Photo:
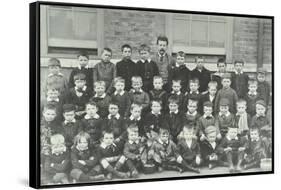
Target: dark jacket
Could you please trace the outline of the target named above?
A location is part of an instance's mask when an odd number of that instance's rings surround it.
[[[75,68],[71,71],[69,79],[69,88],[73,88],[75,86],[74,81],[74,76],[79,73],[83,73],[86,77],[86,84],[87,88],[88,88],[92,94],[93,89],[93,68]]]
[[[116,63],[116,74],[118,77],[122,77],[125,81],[125,90],[128,91],[131,89],[131,78],[136,75],[136,66],[135,62],[130,59],[122,59],[122,60]]]
[[[191,71],[191,76],[192,78],[196,78],[199,80],[200,88],[199,86],[199,91],[202,92],[207,91],[208,87],[208,83],[210,82],[211,78],[211,73],[208,69],[207,70],[204,66],[201,72],[196,68],[195,69]]]
[[[236,92],[239,98],[244,98],[246,95],[248,91],[248,82],[249,78],[247,74],[245,73],[240,74],[232,73],[231,78],[231,82],[232,80],[231,86]]]

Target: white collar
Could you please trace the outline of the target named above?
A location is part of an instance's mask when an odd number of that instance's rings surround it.
[[[48,76],[48,77],[55,76],[65,76],[63,74],[59,72],[58,74],[49,73]]]
[[[194,113],[189,113],[191,112],[187,111],[187,115],[196,116],[197,112],[198,111],[194,111]]]
[[[176,114],[180,111],[176,110],[175,112],[171,112],[170,110],[170,114],[175,113]]]
[[[256,96],[257,94],[257,92],[252,93],[248,92],[248,95],[252,96],[250,95],[252,95]]]
[[[131,90],[134,94],[136,91],[135,89],[131,89]],[[144,91],[141,89],[138,91],[141,93]]]
[[[151,112],[152,114],[156,116],[162,115],[161,114],[161,112],[157,113],[154,113],[152,110]]]
[[[132,115],[128,118],[133,121],[134,120],[140,121],[141,120],[141,116],[139,116],[136,120]]]
[[[256,114],[257,119],[259,117],[265,117],[265,114],[260,115]]]
[[[226,137],[229,141],[232,140],[238,140],[238,136],[237,136],[233,139],[230,138],[229,135],[226,135]]]
[[[112,117],[116,118],[118,121],[120,117],[120,114],[118,113],[114,116],[110,114],[108,115],[108,119],[112,119]]]
[[[82,68],[79,63],[78,65],[78,69],[81,70]],[[83,68],[88,69],[89,67],[89,65],[87,65]]]
[[[122,96],[125,92],[123,89],[119,94],[116,90],[114,93],[114,95],[120,94]]]
[[[254,140],[255,139],[251,139],[251,142],[255,142],[256,140],[256,142],[260,140],[260,137],[258,137],[258,138]]]
[[[65,151],[66,153],[66,146],[64,146],[64,150],[60,153],[54,153],[53,149],[52,151],[51,149],[51,153],[57,156],[63,154]]]
[[[57,98],[53,100],[47,97],[47,102],[51,102],[56,101],[54,102],[59,102],[59,98]]]
[[[68,121],[66,120],[65,119],[64,124],[72,123],[75,123],[76,121],[75,117],[72,121]]]
[[[196,92],[191,92],[190,90],[189,94],[194,94],[192,93],[198,94],[199,94],[199,93],[198,89]]]
[[[234,72],[236,73],[234,74],[243,74],[243,71],[242,71],[239,73],[237,73],[239,72],[235,70]]]
[[[227,118],[230,114],[229,110],[226,114],[224,114]],[[220,111],[219,114],[219,116],[222,116],[223,115]]]
[[[158,50],[158,53],[159,57],[165,57],[166,56],[166,52],[165,51],[163,55],[161,55]]]
[[[204,114],[203,117],[205,118],[209,117],[213,118],[213,115],[212,114],[207,116],[207,115]]]
[[[133,143],[139,144],[139,139],[135,140],[137,141],[128,140],[129,145],[130,144],[134,144]]]
[[[87,87],[86,84],[84,87],[83,85],[82,91],[86,91]],[[78,89],[75,85],[75,91],[79,90]]]
[[[116,148],[116,144],[114,143],[113,143],[109,145],[106,145],[103,141],[100,145],[100,147],[104,148],[104,149],[111,145],[115,146]]]
[[[173,94],[180,95],[181,93],[181,91],[180,91],[176,93],[173,91],[170,93]]]
[[[183,65],[179,65],[176,61],[175,66],[176,68],[177,66],[177,68],[181,66],[184,66],[184,63]]]
[[[87,113],[84,117],[85,119],[89,119],[94,118],[95,119],[99,119],[101,117],[97,114],[96,114],[92,117],[90,117]]]
[[[212,147],[214,150],[217,144],[215,141],[213,142],[211,143],[210,141],[209,143]]]
[[[158,142],[163,145],[164,143],[160,138],[158,138]],[[169,140],[165,143],[167,144],[169,144]]]
[[[241,114],[237,112],[236,115],[236,116],[240,116],[246,114],[247,116],[247,112],[245,110],[245,112]]]
[[[107,93],[102,94],[104,95],[98,96],[96,93],[94,97],[97,98],[97,97],[101,98],[105,98],[106,94]]]
[[[151,61],[151,59],[149,58],[146,60],[149,64]],[[143,63],[145,63],[145,60],[141,59],[140,61]]]

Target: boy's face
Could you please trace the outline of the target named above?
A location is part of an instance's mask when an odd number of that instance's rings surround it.
[[[53,144],[51,146],[52,152],[55,154],[59,154],[65,151],[66,148],[64,142],[63,143],[59,143]]]
[[[75,118],[75,114],[74,110],[72,111],[66,112],[63,114],[66,121],[71,121]]]
[[[139,81],[136,81],[132,82],[132,85],[133,89],[134,89],[138,91],[141,89],[142,85],[143,84]]]
[[[257,77],[258,82],[264,82],[265,80],[265,74],[261,73],[259,73],[258,72]]]
[[[139,107],[134,107],[131,111],[131,115],[135,118],[139,118],[141,115],[141,108]]]
[[[113,133],[105,133],[103,138],[103,142],[107,145],[111,145],[112,144],[114,140],[114,136]]]
[[[167,48],[167,42],[165,41],[158,41],[157,48],[158,48],[158,52],[162,55],[166,52]]]
[[[99,96],[103,95],[105,91],[105,86],[101,85],[96,85],[94,89],[95,93]]]
[[[50,122],[54,120],[56,116],[56,111],[52,109],[46,109],[45,111],[44,109],[43,115],[44,119],[48,122]]]
[[[191,140],[193,137],[193,133],[194,133],[193,129],[184,129],[183,131],[183,135],[185,140]]]
[[[87,149],[88,147],[88,142],[86,138],[85,137],[81,137],[77,144],[77,146],[83,150],[83,149]]]
[[[236,138],[238,133],[238,129],[236,128],[229,128],[228,130],[228,134],[231,139],[235,139]]]
[[[108,110],[109,108],[109,114],[114,115],[116,115],[118,113],[119,109],[117,105],[111,104],[110,103]]]
[[[249,92],[253,92],[253,93],[257,91],[257,84],[249,84],[249,87],[248,85]]]
[[[236,63],[234,66],[235,70],[240,73],[242,71],[243,67],[243,63]]]
[[[263,105],[257,104],[256,105],[256,113],[259,115],[264,115],[265,113],[266,109]]]
[[[60,71],[60,67],[58,66],[49,66],[49,73],[56,74],[58,74]]]
[[[259,134],[258,130],[251,130],[250,133],[250,139],[255,140],[257,140],[259,138]]]
[[[130,59],[131,58],[132,50],[129,48],[127,48],[125,47],[122,52],[122,55],[124,59]]]
[[[145,50],[141,50],[140,53],[139,51],[141,59],[146,60],[150,57],[150,53],[149,52]]]
[[[213,108],[212,107],[204,106],[203,110],[204,108],[204,113],[207,117],[208,116],[212,115]]]
[[[208,89],[210,95],[215,96],[215,95],[217,91],[217,90],[216,86],[212,85],[210,85],[210,87]]]
[[[197,103],[195,102],[189,101],[188,106],[187,105],[188,110],[190,113],[194,113],[197,109]]]
[[[93,105],[87,104],[86,107],[86,111],[87,115],[92,116],[96,114],[97,112],[97,107]]]
[[[227,78],[223,78],[225,79],[222,79],[222,86],[225,88],[229,88],[231,84],[231,80]]]
[[[219,72],[225,72],[226,70],[226,64],[224,63],[218,63],[217,66]]]
[[[110,62],[112,54],[111,53],[111,52],[104,50],[101,56],[102,61],[106,62]]]
[[[162,132],[161,131],[160,136],[161,141],[166,142],[164,143],[168,142],[169,138],[169,133],[167,132]]]
[[[246,104],[242,103],[238,103],[237,106],[237,112],[240,113],[245,113],[246,109]]]
[[[177,56],[176,61],[179,65],[183,65],[185,62],[185,57],[179,56]]]
[[[154,79],[153,82],[154,89],[160,90],[161,88],[162,90],[163,83],[162,79]]]
[[[128,134],[128,140],[135,141],[139,138],[139,135],[137,131],[129,131]]]
[[[161,107],[160,103],[156,102],[152,102],[151,109],[154,113],[159,113],[161,111]]]
[[[204,66],[204,59],[199,58],[196,60],[197,68],[202,69]]]
[[[178,105],[178,104],[174,102],[170,102],[169,105],[169,110],[172,112],[176,112],[177,111],[179,106]]]
[[[199,86],[199,84],[195,82],[191,82],[190,84],[190,88],[191,92],[196,92],[198,90]]]
[[[78,64],[83,68],[87,66],[89,61],[89,59],[85,56],[80,55],[78,58]]]
[[[125,84],[122,82],[116,82],[115,86],[114,86],[117,92],[118,91],[123,91],[125,87]]]
[[[217,137],[216,132],[212,132],[212,133],[207,134],[207,138],[210,143],[211,141],[211,143],[216,141],[216,135]]]
[[[229,108],[229,106],[225,105],[220,105],[219,109],[220,107],[220,112],[224,114],[228,112]]]
[[[48,90],[47,93],[47,98],[51,98],[49,99],[54,100],[58,98],[59,96],[59,91],[57,90]]]
[[[181,88],[181,84],[179,83],[173,83],[172,86],[172,90],[175,92],[179,92]]]
[[[86,84],[86,81],[84,80],[75,80],[75,85],[78,89],[82,89]]]

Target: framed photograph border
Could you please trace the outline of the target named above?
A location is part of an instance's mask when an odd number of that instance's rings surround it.
[[[30,58],[29,69],[30,69],[29,90],[30,95],[29,98],[30,105],[29,110],[29,119],[30,123],[29,128],[29,185],[34,188],[47,188],[68,187],[83,186],[96,185],[117,184],[128,183],[161,181],[205,178],[224,177],[245,176],[249,175],[270,174],[274,174],[274,165],[275,161],[274,156],[274,104],[274,16],[239,14],[229,13],[207,12],[195,11],[162,9],[150,8],[130,7],[118,6],[102,5],[86,4],[39,1],[28,4],[30,5],[29,14],[29,30],[30,48],[29,46],[30,55],[29,53]],[[147,179],[139,179],[95,182],[60,185],[41,185],[40,181],[40,113],[40,44],[40,5],[74,6],[96,8],[127,10],[152,11],[155,12],[178,13],[191,14],[212,15],[253,18],[272,19],[272,86],[272,142],[273,140],[272,149],[272,171],[263,171],[242,173],[226,174],[217,174],[207,175],[189,176],[171,177]]]

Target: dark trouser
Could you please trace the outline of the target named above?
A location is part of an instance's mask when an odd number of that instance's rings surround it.
[[[139,160],[137,160],[127,159],[125,163],[128,168],[130,172],[137,171],[141,170],[142,168],[142,162]]]
[[[70,174],[73,179],[85,182],[85,181],[89,181],[91,179],[88,177],[93,176],[95,176],[101,174],[102,174],[102,169],[101,165],[96,165],[95,167],[91,168],[88,172],[84,171],[81,169],[76,168],[71,170]]]
[[[176,160],[172,161],[164,161],[162,164],[162,166],[164,170],[173,171],[181,171],[181,165],[179,163],[178,164]]]
[[[234,162],[235,164],[236,162],[237,166],[240,166],[243,160],[244,156],[244,151],[230,151],[226,153],[227,160],[230,167],[233,167],[234,166]]]

